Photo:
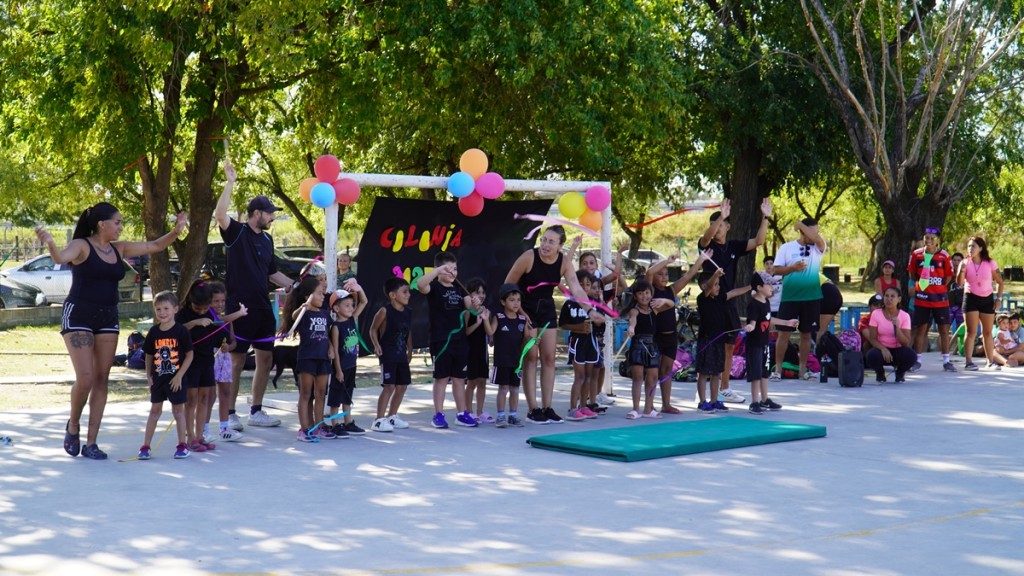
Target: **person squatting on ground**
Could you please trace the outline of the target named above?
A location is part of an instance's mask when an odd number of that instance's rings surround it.
[[[254,349],[256,365],[252,380],[250,414],[247,422],[250,426],[265,427],[279,426],[281,421],[266,414],[261,408],[273,360],[272,355],[276,322],[268,294],[270,281],[290,292],[293,281],[277,269],[273,259],[274,241],[267,231],[273,222],[278,209],[266,196],[256,196],[248,203],[246,220],[243,224],[228,215],[236,173],[229,160],[225,159],[224,167],[226,179],[225,186],[216,206],[214,215],[226,248],[226,262],[227,312],[234,313],[244,303],[249,313],[232,324],[238,343],[232,351],[232,382],[229,406],[229,419],[233,429],[241,431],[242,425],[235,412],[240,380],[250,345]]]
[[[774,272],[783,276],[782,296],[778,315],[781,320],[800,320],[797,329],[800,333],[798,378],[813,381],[819,379],[817,374],[806,369],[811,347],[811,335],[819,329],[823,331],[825,327],[819,327],[822,299],[822,289],[819,274],[823,255],[826,249],[826,242],[819,233],[817,221],[812,218],[806,218],[794,225],[799,237],[782,245],[776,255]],[[781,380],[781,367],[789,342],[789,337],[794,328],[785,324],[777,324],[778,336],[775,352],[776,366],[769,379],[775,381]]]
[[[411,382],[410,364],[412,355],[411,311],[408,307],[411,296],[409,285],[403,278],[391,277],[385,281],[383,289],[388,299],[387,303],[378,310],[371,323],[370,332],[371,343],[381,365],[381,391],[377,401],[376,418],[370,429],[375,432],[392,432],[397,428],[409,427],[407,423],[396,418],[404,396]]]
[[[911,369],[917,361],[917,354],[911,346],[911,320],[909,314],[899,308],[901,301],[901,292],[898,287],[889,286],[883,296],[883,306],[871,312],[868,322],[868,342],[870,346],[865,355],[865,367],[875,370],[877,382],[882,383],[886,381],[884,366],[890,365],[895,367],[895,383],[905,382],[905,373]]]
[[[108,380],[119,336],[118,284],[125,274],[123,259],[163,252],[188,224],[184,213],[179,213],[172,231],[152,241],[142,242],[120,241],[123,226],[121,213],[110,203],[101,202],[82,211],[67,247],[59,250],[50,233],[42,227],[35,229],[38,241],[46,246],[49,254],[56,265],[69,264],[72,278],[71,286],[62,311],[61,332],[75,372],[75,381],[70,393],[70,416],[65,426],[64,449],[71,456],[82,455],[88,459],[103,460],[108,456],[96,445],[108,394]],[[80,445],[80,420],[86,404],[90,407],[85,448]]]
[[[712,256],[711,250],[704,250],[698,257],[687,272],[674,282],[669,283],[668,265],[678,260],[674,255],[651,266],[646,273],[646,280],[652,286],[654,298],[662,298],[672,300],[673,306],[656,314],[656,325],[655,342],[660,353],[658,373],[662,402],[661,413],[679,414],[680,410],[671,404],[671,395],[675,362],[679,343],[678,322],[676,308],[678,304],[677,294],[700,273],[704,262]]]
[[[949,255],[946,251],[939,248],[939,229],[926,227],[923,237],[924,246],[913,251],[910,257],[907,267],[909,279],[908,297],[914,301],[912,322],[914,338],[913,346],[917,354],[925,353],[927,346],[927,334],[933,322],[937,325],[939,335],[939,344],[942,355],[943,369],[948,372],[957,372],[950,360],[950,318],[948,294],[948,286],[953,279],[953,272]],[[915,363],[914,369],[920,366]]]
[[[291,291],[282,314],[281,333],[286,335],[293,324],[299,337],[296,368],[299,378],[299,395],[297,409],[300,427],[297,433],[297,440],[304,442],[337,438],[327,422],[319,423],[324,413],[328,382],[335,355],[330,345],[329,332],[331,320],[328,308],[324,306],[325,298],[322,281],[317,277],[310,275],[301,280],[298,287]]]
[[[175,321],[189,330],[193,346],[193,359],[189,370],[185,373],[184,380],[187,397],[185,409],[185,419],[189,449],[193,452],[202,452],[215,449],[215,444],[208,439],[208,425],[213,403],[216,399],[217,385],[214,370],[214,352],[226,341],[228,333],[224,322],[230,322],[247,314],[243,304],[238,311],[219,322],[211,308],[214,294],[209,280],[196,280],[191,284],[185,298],[185,306],[178,308]]]
[[[147,378],[150,390],[151,407],[145,430],[144,442],[137,455],[139,460],[149,460],[151,456],[151,444],[165,401],[170,401],[176,426],[178,442],[174,454],[175,459],[189,458],[190,452],[186,444],[187,434],[185,408],[188,394],[182,382],[193,360],[192,340],[188,328],[174,320],[180,302],[172,292],[165,291],[157,294],[153,299],[154,325],[147,334],[143,346],[145,357]]]
[[[533,328],[541,332],[537,345],[530,348],[523,366],[523,384],[529,411],[526,419],[538,424],[559,423],[563,420],[552,407],[555,373],[557,336],[556,332],[557,314],[553,297],[553,289],[564,279],[572,296],[587,311],[590,307],[587,296],[577,280],[571,259],[565,258],[561,251],[566,239],[565,232],[561,226],[555,225],[546,229],[539,239],[540,246],[526,251],[519,256],[506,276],[505,283],[513,283],[519,286],[522,296],[522,308]],[[541,404],[536,401],[536,376],[538,358],[540,362]]]
[[[782,320],[772,316],[768,298],[774,293],[769,273],[756,271],[752,274],[749,284],[752,295],[747,306],[746,323],[742,329],[746,332],[745,351],[747,378],[751,388],[751,401],[747,410],[752,414],[760,415],[767,411],[780,411],[783,407],[768,396],[768,377],[770,369],[769,331],[772,325],[786,325],[790,327],[797,327],[799,320]]]
[[[600,361],[600,352],[593,328],[595,323],[604,324],[604,316],[595,308],[591,308],[589,312],[584,310],[580,304],[568,298],[564,303],[559,315],[559,327],[568,332],[568,364],[573,367],[574,375],[570,391],[569,406],[565,420],[576,421],[597,417],[597,413],[589,409],[583,399],[583,390],[587,386],[587,369]],[[577,279],[585,291],[589,292],[592,284],[599,282],[589,273],[580,269],[576,274]]]
[[[625,334],[631,341],[628,356],[632,380],[632,410],[626,415],[626,419],[657,418],[663,417],[653,407],[653,395],[657,384],[659,353],[654,339],[656,331],[655,314],[672,306],[674,301],[663,298],[654,299],[652,287],[645,279],[635,281],[632,287],[633,300],[624,311],[629,323]],[[640,411],[641,394],[643,394],[643,412]]]
[[[419,278],[416,284],[418,291],[426,297],[430,324],[430,349],[433,366],[433,400],[434,414],[432,423],[435,428],[448,428],[448,423],[444,414],[444,404],[448,383],[451,382],[453,399],[456,405],[456,424],[476,428],[477,422],[467,408],[465,386],[469,357],[469,349],[466,337],[466,312],[471,306],[471,298],[461,285],[457,285],[458,265],[455,257],[451,252],[443,251],[435,255],[433,269]]]
[[[341,288],[332,293],[329,299],[329,305],[335,317],[330,333],[331,347],[334,352],[333,371],[328,387],[327,403],[330,416],[336,416],[340,411],[345,413],[341,422],[333,419],[332,431],[337,438],[347,438],[354,435],[364,435],[366,431],[357,425],[351,413],[360,341],[359,331],[356,320],[367,305],[367,297],[355,278],[349,278]]]
[[[525,422],[517,414],[520,379],[519,370],[524,348],[535,334],[528,326],[528,320],[521,310],[521,293],[517,284],[507,283],[501,286],[498,293],[501,310],[492,316],[490,323],[492,329],[494,349],[491,383],[498,386],[496,405],[497,413],[496,428],[523,427]],[[506,415],[506,400],[508,411]]]
[[[738,260],[752,253],[766,241],[768,222],[772,213],[771,199],[765,198],[760,205],[762,217],[756,236],[746,240],[726,241],[731,228],[730,215],[732,202],[728,199],[723,200],[720,212],[713,212],[710,217],[710,224],[698,242],[700,250],[710,249],[712,253],[711,259],[704,263],[703,272],[710,274],[720,267],[725,273],[720,279],[721,286],[720,297],[730,293],[735,286],[735,282]],[[720,400],[727,402],[743,403],[746,399],[728,387],[733,354],[734,342],[730,340],[724,344],[724,361],[720,384],[720,398],[711,399],[712,402]],[[740,330],[740,320],[736,305],[727,303],[725,309],[728,316],[728,324],[726,329],[734,332]]]

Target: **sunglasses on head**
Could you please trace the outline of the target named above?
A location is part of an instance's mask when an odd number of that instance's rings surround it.
[[[803,257],[809,257],[811,252],[811,248],[810,245],[806,245],[808,246],[801,246],[800,251],[800,256]]]
[[[939,233],[939,229],[935,228],[925,228],[924,230],[926,234],[931,234],[938,235]]]

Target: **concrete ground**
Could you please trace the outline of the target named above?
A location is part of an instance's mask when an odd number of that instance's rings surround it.
[[[141,441],[148,403],[108,405],[99,444],[112,456],[104,463],[68,457],[61,448],[66,409],[0,413],[0,434],[13,438],[11,446],[0,446],[0,574],[452,574],[521,575],[602,574],[811,574],[815,575],[1024,574],[1024,457],[1024,370],[942,373],[938,356],[930,353],[906,383],[843,389],[833,380],[828,384],[787,381],[771,385],[772,396],[786,408],[762,418],[825,425],[825,438],[631,463],[622,463],[534,449],[524,442],[532,435],[607,427],[653,425],[652,421],[627,422],[628,384],[617,380],[618,404],[597,420],[517,429],[432,429],[429,385],[414,385],[401,413],[412,424],[409,430],[310,444],[295,442],[296,414],[274,409],[285,425],[272,429],[245,429],[245,440],[179,461],[172,459],[173,436],[163,441],[150,462],[117,461],[134,455]],[[692,411],[693,383],[676,383],[677,404],[687,409],[665,420],[714,418]],[[377,389],[359,389],[357,422],[368,427]],[[566,408],[568,380],[560,374],[555,406]],[[287,406],[296,394],[280,391],[271,397]]]

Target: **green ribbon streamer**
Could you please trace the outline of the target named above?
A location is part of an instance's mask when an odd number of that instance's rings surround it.
[[[537,335],[526,343],[520,357],[516,372],[517,375],[521,374],[525,357],[529,351],[539,340],[548,327],[550,323],[545,323],[542,327]]]
[[[460,321],[460,325],[449,332],[445,344],[434,358],[433,361],[440,357],[446,350],[453,336],[465,328],[465,315],[461,313],[459,314]],[[475,310],[466,310],[473,316],[479,315],[479,312]]]

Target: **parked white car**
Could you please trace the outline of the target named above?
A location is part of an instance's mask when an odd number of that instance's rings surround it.
[[[51,303],[62,304],[70,291],[71,283],[71,271],[68,265],[56,265],[50,255],[41,255],[30,260],[18,267],[5,271],[4,276],[21,283],[36,287],[44,294],[47,302]],[[129,301],[137,299],[139,275],[129,264],[124,263],[126,274],[124,279],[120,282],[118,288],[120,301]]]

